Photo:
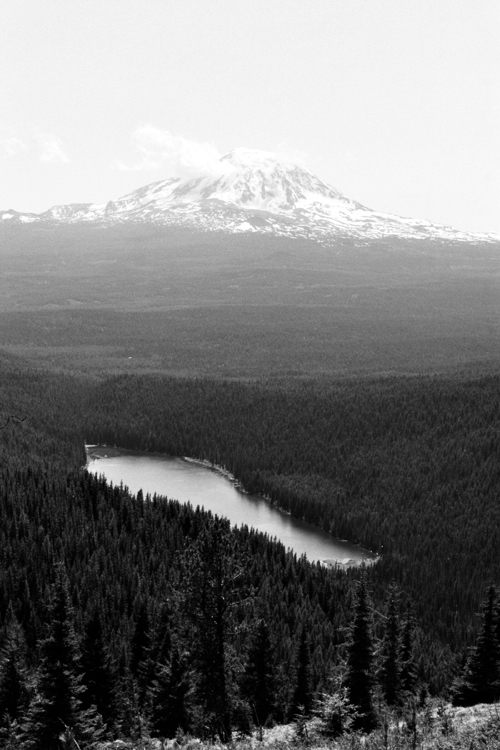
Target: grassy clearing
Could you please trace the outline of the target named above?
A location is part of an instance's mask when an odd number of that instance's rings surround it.
[[[482,704],[468,708],[454,708],[444,702],[434,702],[415,712],[411,710],[401,714],[387,714],[380,727],[370,734],[348,733],[336,738],[324,736],[319,720],[313,719],[302,726],[300,733],[296,725],[279,726],[254,732],[251,737],[235,737],[229,745],[223,745],[217,742],[207,742],[188,736],[181,736],[172,740],[151,739],[146,737],[140,740],[125,742],[121,740],[100,744],[95,750],[179,750],[204,750],[229,747],[237,750],[500,750],[500,704]]]

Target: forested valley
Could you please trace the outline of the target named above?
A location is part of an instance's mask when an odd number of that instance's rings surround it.
[[[498,699],[500,614],[495,584],[499,582],[500,377],[469,374],[338,379],[236,381],[143,375],[93,377],[39,370],[12,356],[1,357],[0,504],[0,747],[59,748],[59,736],[66,730],[84,747],[112,738],[173,737],[183,733],[224,741],[270,722],[285,722],[316,713],[332,734],[349,727],[368,729],[381,721],[381,706],[424,705],[427,696],[441,696],[465,704]],[[333,570],[299,559],[279,544],[247,528],[231,529],[225,520],[166,498],[135,496],[86,472],[84,442],[205,459],[228,469],[249,490],[265,495],[272,503],[333,533],[378,551],[381,559],[366,570]]]

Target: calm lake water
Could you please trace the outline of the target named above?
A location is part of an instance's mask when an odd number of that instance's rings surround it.
[[[105,455],[106,449],[100,448],[95,451],[89,446],[87,469],[103,476],[115,485],[122,483],[136,494],[141,488],[144,494],[156,494],[204,508],[215,514],[228,518],[234,526],[245,524],[276,538],[298,555],[305,554],[309,560],[349,565],[372,562],[376,557],[372,552],[335,538],[307,523],[293,518],[287,514],[276,509],[262,497],[241,492],[231,479],[211,468],[187,459],[168,456],[148,455],[120,451],[119,455]],[[116,453],[115,449],[109,449],[111,453]],[[96,458],[95,453],[102,454]]]

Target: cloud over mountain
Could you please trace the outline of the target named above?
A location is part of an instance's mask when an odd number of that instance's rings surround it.
[[[187,178],[216,172],[221,155],[213,144],[203,143],[172,134],[170,131],[158,128],[151,124],[144,124],[136,129],[132,136],[132,147],[139,155],[139,160],[129,164],[119,161],[118,168],[129,171],[161,170],[173,176]]]
[[[70,159],[67,154],[60,139],[55,135],[48,133],[37,132],[34,136],[40,150],[40,160],[46,162],[70,163]]]
[[[24,141],[16,136],[2,132],[0,132],[0,159],[9,158],[28,150],[28,148]]]

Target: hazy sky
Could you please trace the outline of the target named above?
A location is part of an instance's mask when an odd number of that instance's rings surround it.
[[[106,201],[173,174],[191,174],[216,157],[238,146],[296,154],[315,174],[352,198],[374,209],[450,225],[470,231],[500,231],[500,3],[496,0],[169,0],[2,0],[0,11],[0,208],[40,212],[57,203]]]

